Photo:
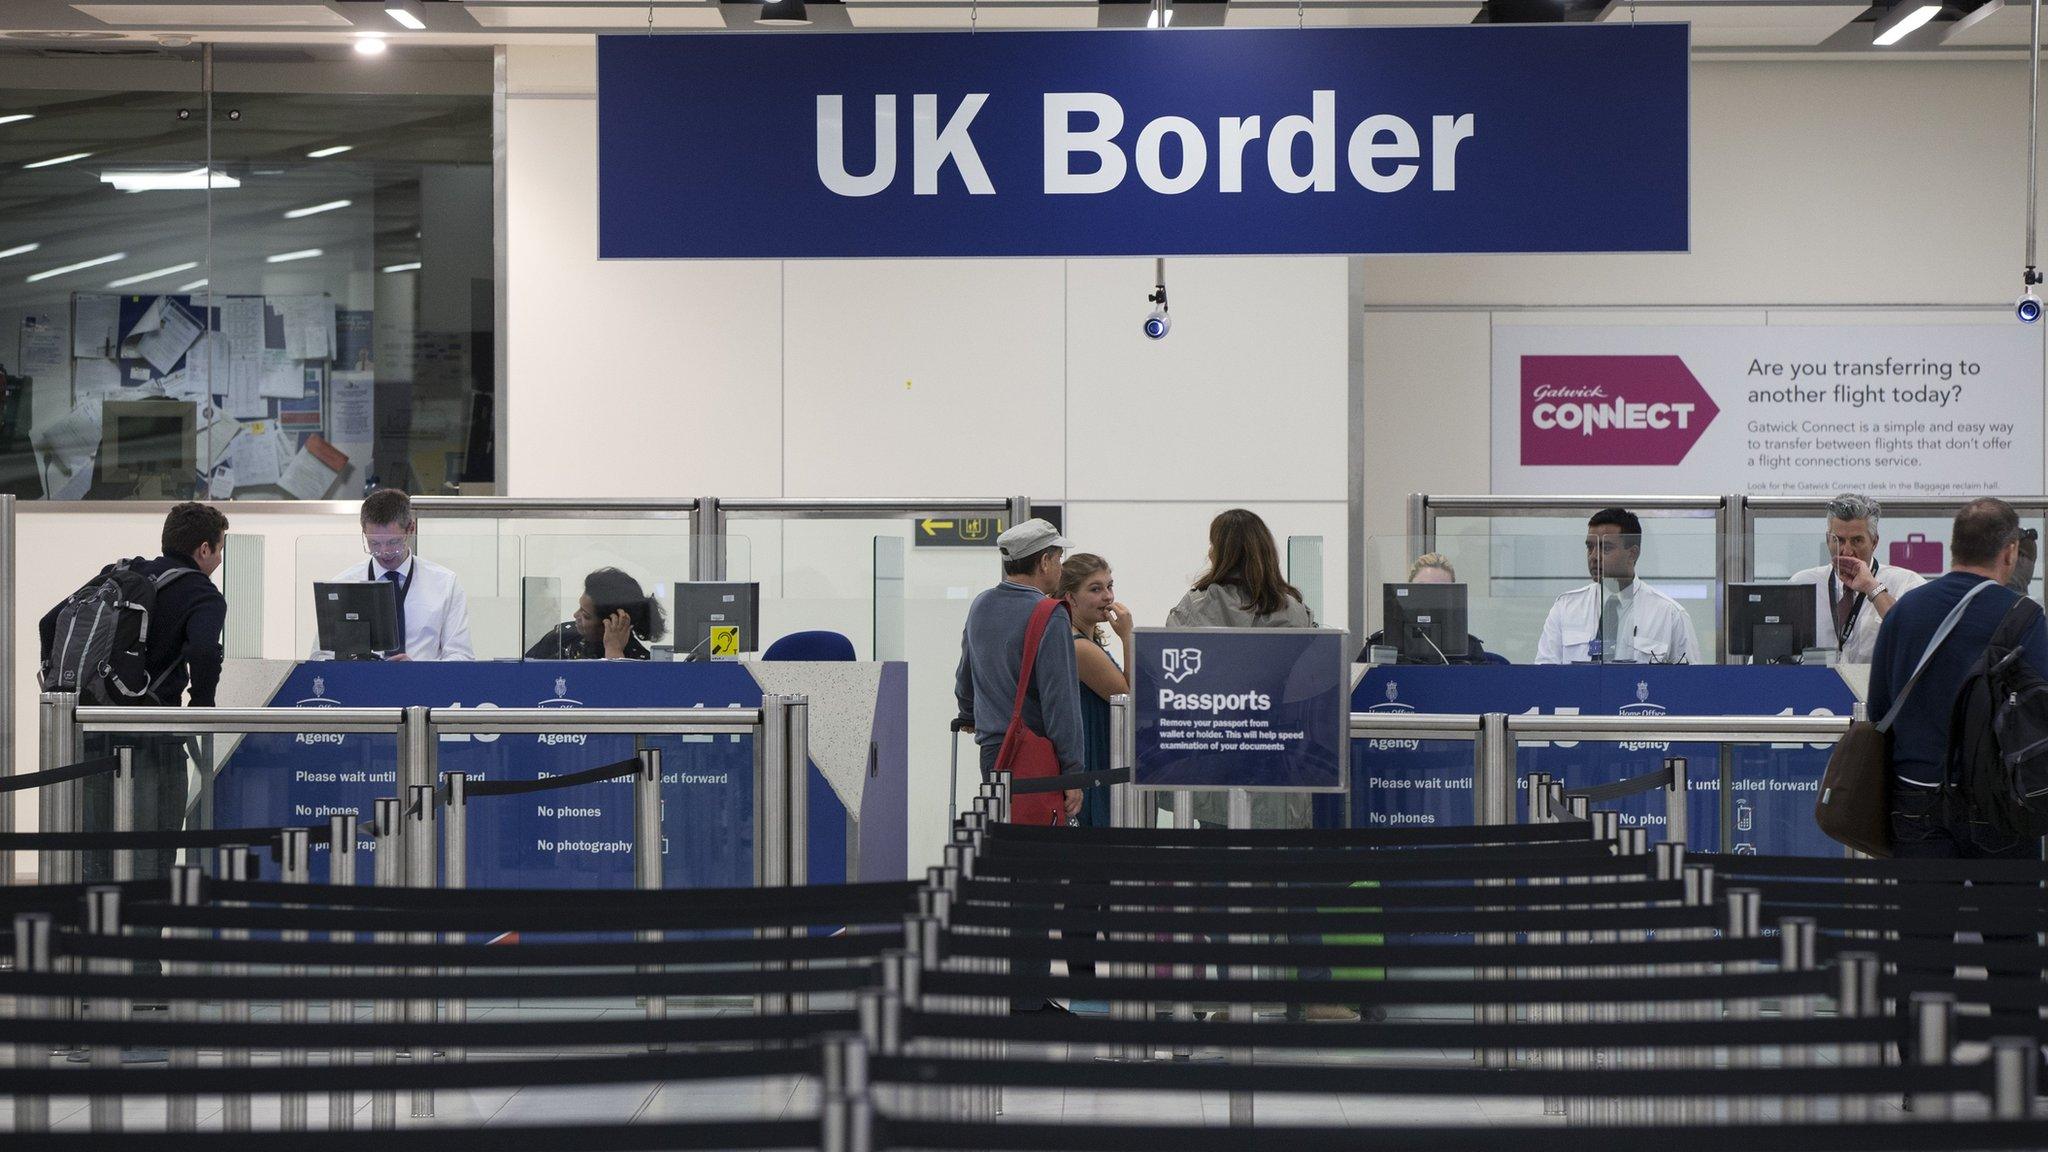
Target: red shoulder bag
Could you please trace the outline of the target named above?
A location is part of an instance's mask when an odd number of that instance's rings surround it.
[[[1055,747],[1049,739],[1030,730],[1023,720],[1023,706],[1032,681],[1035,659],[1052,615],[1061,602],[1049,597],[1037,605],[1026,627],[1016,696],[1006,732],[995,763],[995,771],[1010,771],[1012,782],[1060,775],[1060,768]],[[1013,796],[1011,803],[1011,823],[1055,826],[1067,823],[1063,792],[1056,791]]]

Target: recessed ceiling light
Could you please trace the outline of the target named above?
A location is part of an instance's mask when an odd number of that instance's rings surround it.
[[[199,266],[197,261],[179,264],[115,280],[108,283],[108,288],[121,288],[160,277],[188,271]]]
[[[31,283],[102,265],[120,261],[126,259],[126,253],[118,253],[55,268],[26,276],[25,281]]]
[[[199,288],[206,287],[209,283],[209,279],[203,279],[181,285],[175,290],[181,293],[193,291]]]
[[[241,187],[239,180],[224,173],[201,168],[180,172],[152,171],[103,171],[99,180],[121,191],[131,193],[168,190],[205,190],[209,185],[216,190]]]
[[[383,266],[382,271],[386,273],[397,273],[418,270],[423,266],[420,261]]]
[[[28,253],[39,249],[40,243],[29,243],[0,250],[0,259]]]
[[[0,115],[0,125],[3,125],[33,119],[36,114],[28,113],[17,113],[13,114]]]
[[[352,150],[352,145],[337,145],[311,151],[307,154],[308,158],[325,158]]]
[[[394,21],[411,30],[424,30],[426,25],[417,15],[403,7],[394,5],[385,7],[386,12]]]
[[[314,258],[324,255],[324,250],[317,248],[312,248],[266,256],[266,262],[276,264]]]
[[[387,46],[381,34],[366,34],[359,34],[354,43],[354,49],[359,55],[372,56],[383,54],[386,50]]]
[[[298,219],[351,206],[353,201],[349,199],[340,199],[302,208],[287,211],[283,214],[285,219]]]
[[[36,169],[68,163],[90,157],[94,154],[90,152],[79,152],[35,162],[24,164],[23,169]]]
[[[1891,46],[1925,25],[1940,13],[1942,5],[1938,3],[1924,3],[1917,0],[1903,0],[1879,21],[1873,41],[1875,46]]]

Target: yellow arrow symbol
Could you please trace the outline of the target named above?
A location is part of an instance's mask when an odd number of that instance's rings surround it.
[[[955,527],[955,522],[951,520],[939,520],[925,519],[920,522],[926,536],[937,536],[937,529],[951,529]]]

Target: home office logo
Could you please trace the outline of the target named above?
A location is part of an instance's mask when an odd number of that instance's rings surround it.
[[[1178,684],[1199,672],[1202,665],[1202,650],[1194,648],[1166,648],[1161,651],[1162,672],[1168,682]]]
[[[1389,680],[1385,689],[1385,702],[1369,706],[1366,711],[1378,713],[1412,713],[1416,711],[1415,707],[1398,701],[1399,689],[1397,681]]]
[[[581,701],[567,697],[568,685],[565,677],[557,677],[554,681],[554,696],[537,702],[539,708],[578,708],[583,706]],[[544,733],[536,735],[537,744],[544,746],[556,746],[565,745],[584,746],[588,735],[579,733]]]
[[[312,683],[312,696],[298,700],[296,706],[305,707],[340,707],[342,702],[328,697],[326,693],[327,686],[324,677],[316,676]]]
[[[1638,680],[1636,687],[1636,703],[1623,705],[1619,710],[1620,716],[1659,717],[1667,714],[1664,706],[1650,701],[1650,688],[1647,680]],[[1634,751],[1648,750],[1669,751],[1669,742],[1641,741],[1624,741],[1619,745],[1623,750]]]

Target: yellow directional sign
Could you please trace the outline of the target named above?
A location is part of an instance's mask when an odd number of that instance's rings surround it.
[[[923,518],[914,521],[913,542],[917,547],[990,547],[1009,525],[1007,517],[999,516]],[[1058,528],[1063,520],[1063,507],[1056,504],[1034,506],[1033,513],[1049,520]]]
[[[710,631],[709,655],[715,656],[735,656],[739,654],[740,630],[739,626],[713,626]]]
[[[936,537],[939,529],[955,529],[955,522],[951,520],[938,520],[927,518],[919,523],[925,537]]]

